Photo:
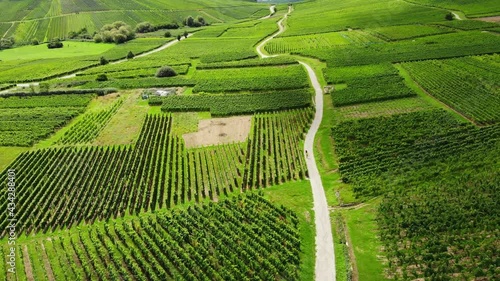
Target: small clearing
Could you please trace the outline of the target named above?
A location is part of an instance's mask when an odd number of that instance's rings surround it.
[[[198,132],[185,134],[183,136],[187,148],[215,145],[238,142],[242,142],[246,140],[250,131],[252,116],[237,116],[239,117],[220,118],[216,118],[204,120],[200,120],[198,124]]]

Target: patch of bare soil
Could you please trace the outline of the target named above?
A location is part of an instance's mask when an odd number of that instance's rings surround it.
[[[34,281],[33,272],[29,256],[28,250],[26,245],[24,245],[23,249],[22,247],[23,256],[23,260],[26,276],[28,281]]]
[[[246,140],[250,131],[251,125],[251,116],[238,116],[240,117],[219,118],[200,120],[198,124],[198,132],[194,133],[184,134],[183,137],[187,148],[191,148],[229,143],[242,142]]]
[[[493,22],[497,23],[500,22],[500,16],[493,16],[491,17],[486,17],[480,18],[476,18],[476,20],[479,20],[487,22]]]
[[[49,259],[47,255],[46,250],[43,243],[44,242],[40,243],[43,260],[44,267],[49,281],[55,281],[55,279],[50,263]]]

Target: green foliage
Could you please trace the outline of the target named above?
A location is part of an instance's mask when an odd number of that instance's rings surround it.
[[[13,37],[9,37],[7,38],[1,38],[0,41],[0,50],[5,49],[11,48],[15,43],[15,39]]]
[[[472,120],[479,124],[491,124],[500,121],[500,91],[498,85],[500,78],[500,56],[495,55],[491,56],[485,56],[482,60],[473,57],[445,60],[436,60],[408,63],[402,64],[410,73],[417,83],[418,83],[432,95]]]
[[[335,91],[331,93],[332,100],[334,106],[342,106],[362,103],[380,101],[409,97],[417,95],[413,91],[404,84],[404,79],[396,74],[395,75],[377,76],[372,76],[355,79],[347,81],[348,87],[344,89]]]
[[[38,243],[43,245],[43,252],[48,251],[46,262],[56,274],[61,271],[70,279],[111,279],[116,280],[129,278],[133,276],[135,280],[241,280],[252,279],[269,280],[275,278],[286,280],[299,280],[300,253],[302,245],[300,239],[299,220],[296,214],[287,208],[273,205],[259,195],[250,194],[220,201],[219,204],[196,205],[183,210],[150,214],[100,226],[93,226],[71,231],[64,236],[53,236],[48,239],[32,238],[20,246],[30,251],[30,257],[35,257],[37,253],[30,250]],[[30,267],[37,268],[32,262]]]
[[[496,23],[482,21],[476,20],[458,20],[456,21],[446,22],[442,22],[436,23],[439,25],[453,28],[463,30],[469,30],[486,29],[498,27],[500,27],[500,25]]]
[[[131,59],[135,57],[134,53],[131,51],[129,51],[127,55],[127,59]]]
[[[478,128],[469,124],[460,123],[447,112],[441,111],[423,111],[385,117],[348,121],[335,126],[331,131],[336,144],[336,152],[339,158],[339,168],[344,182],[350,182],[354,184],[354,190],[358,196],[375,195],[401,185],[429,181],[440,173],[460,173],[468,167],[492,167],[492,162],[496,158],[500,131],[498,126]]]
[[[498,205],[500,199],[498,189],[500,185],[500,175],[497,170],[484,179],[473,175],[462,175],[456,178],[449,178],[436,184],[420,186],[406,186],[388,194],[380,205],[378,219],[381,231],[381,238],[385,245],[391,273],[399,277],[408,276],[403,279],[429,278],[447,280],[450,275],[464,279],[472,279],[481,278],[486,280],[495,279],[497,268],[495,260],[492,256],[498,249],[497,241],[499,220],[500,216]],[[415,266],[423,270],[414,270]]]
[[[469,55],[493,53],[500,51],[500,37],[492,34],[472,31],[473,32],[463,32],[417,38],[410,41],[401,41],[383,44],[374,44],[363,46],[340,46],[326,50],[306,50],[297,52],[304,55],[317,57],[321,59],[326,60],[328,64],[338,66],[344,66],[374,64],[385,62],[399,62],[439,58],[448,58]]]
[[[103,56],[101,56],[100,61],[100,65],[105,65],[109,63],[109,61]]]
[[[276,90],[304,88],[309,87],[309,82],[306,74],[301,65],[289,65],[287,66],[253,67],[237,68],[230,68],[201,70],[196,72],[194,78],[196,85],[193,92],[222,92],[226,91],[263,90],[269,89]]]
[[[21,233],[36,233],[70,225],[76,225],[84,220],[89,223],[123,215],[127,212],[134,215],[163,208],[168,208],[191,201],[199,202],[207,197],[215,201],[222,196],[248,189],[260,188],[292,180],[304,179],[306,175],[301,143],[305,131],[313,116],[312,108],[259,116],[249,143],[224,145],[186,151],[182,138],[171,133],[172,118],[165,114],[148,115],[146,119],[139,138],[134,146],[122,147],[99,147],[95,146],[71,147],[62,147],[37,150],[21,154],[8,168],[17,170],[16,179],[19,194],[31,195],[17,197],[18,216],[26,222],[17,229]],[[274,147],[264,152],[257,143],[276,143]],[[66,196],[68,204],[59,204],[61,196]],[[51,215],[50,206],[55,206],[57,216]],[[4,229],[8,222],[6,218],[0,223]],[[61,111],[51,110],[52,115],[62,114]],[[95,185],[105,180],[107,185]],[[299,258],[295,254],[288,258]],[[5,177],[6,169],[0,175]],[[49,189],[52,196],[46,196]],[[5,115],[4,111],[0,111],[0,116]],[[80,192],[94,190],[98,192]]]
[[[247,59],[243,60],[222,62],[206,63],[201,63],[196,66],[196,68],[202,70],[207,69],[230,68],[255,67],[264,66],[287,65],[299,64],[296,59],[289,57],[278,56],[280,57],[274,57],[268,58],[264,60],[259,58],[255,59]]]
[[[135,33],[130,26],[125,23],[121,21],[117,21],[112,24],[108,24],[104,25],[98,33],[94,37],[94,42],[99,43],[103,42],[106,43],[112,43],[121,44],[127,41],[131,40],[135,38]]]
[[[50,40],[52,41],[48,43],[47,46],[49,49],[62,48],[63,48],[63,43],[59,40],[61,39],[55,38],[57,39]]]
[[[393,41],[407,39],[429,36],[432,35],[449,33],[454,32],[453,30],[445,27],[440,26],[420,25],[399,25],[401,26],[382,27],[370,29],[369,32],[387,41]]]
[[[83,111],[94,95],[86,94],[80,95],[59,95],[19,97],[0,98],[0,106],[1,110],[0,117],[0,146],[31,146],[37,141],[46,137]]]
[[[295,108],[307,107],[311,105],[311,93],[307,90],[294,90],[270,92],[266,93],[235,94],[217,95],[213,94],[187,95],[177,95],[165,97],[150,98],[150,105],[162,105],[162,111],[209,111],[216,116],[222,116],[280,110]]]
[[[454,14],[451,12],[450,12],[446,14],[445,17],[446,20],[451,21],[454,19]]]
[[[86,144],[90,143],[95,140],[95,139],[108,123],[115,113],[120,108],[124,101],[123,99],[119,99],[109,107],[95,112],[88,112],[84,114],[82,118],[67,131],[65,133],[57,142],[57,144],[68,145],[82,144]]]
[[[99,74],[98,76],[97,74],[96,81],[107,81],[108,79],[106,74]]]
[[[160,78],[163,77],[172,77],[177,75],[177,74],[173,68],[169,66],[162,66],[162,67],[158,69],[156,73],[156,77]]]

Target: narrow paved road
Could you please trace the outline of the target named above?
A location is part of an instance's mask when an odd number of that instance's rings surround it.
[[[298,62],[305,67],[307,71],[315,92],[315,104],[316,110],[313,122],[306,136],[304,147],[307,152],[306,157],[306,161],[313,194],[316,230],[316,252],[315,275],[315,280],[320,281],[332,281],[336,280],[336,272],[334,251],[334,247],[331,229],[330,215],[325,193],[313,153],[314,145],[314,139],[321,122],[323,114],[323,92],[320,84],[314,71],[310,66],[303,62]]]
[[[323,93],[322,88],[312,67],[304,62],[300,61],[298,62],[305,67],[312,85],[315,91],[315,104],[316,110],[314,119],[305,138],[304,151],[313,195],[315,216],[316,234],[315,240],[316,246],[315,280],[318,281],[336,281],[336,273],[334,249],[333,239],[331,229],[330,215],[325,193],[313,153],[315,136],[319,128],[323,114]],[[282,23],[292,11],[290,6],[288,12],[278,23],[279,31],[264,40],[258,45],[256,49],[261,58],[274,57],[278,55],[267,55],[263,53],[262,49],[264,45],[278,35],[282,33],[285,29]]]

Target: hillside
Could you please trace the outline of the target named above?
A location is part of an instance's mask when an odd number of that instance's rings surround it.
[[[499,280],[498,254],[499,250],[500,92],[500,30],[498,1],[367,0],[280,2],[229,0],[207,1],[48,1],[0,1],[0,7],[10,12],[0,16],[0,27],[6,33],[1,44],[16,43],[0,51],[0,177],[8,196],[0,205],[10,212],[0,220],[0,253],[6,257],[0,271],[1,280],[337,280],[341,281],[420,280]],[[65,36],[84,27],[91,33],[99,31],[99,39],[118,37],[110,43]],[[31,39],[48,40],[61,36],[61,42],[31,44]]]

